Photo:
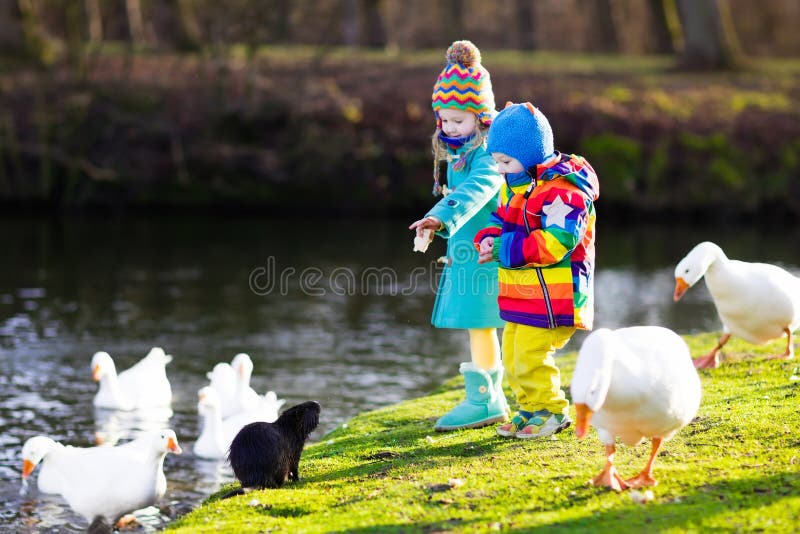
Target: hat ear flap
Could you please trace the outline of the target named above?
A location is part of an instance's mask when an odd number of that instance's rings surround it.
[[[507,101],[504,108],[505,109],[509,107],[514,105],[514,103],[510,101]]]

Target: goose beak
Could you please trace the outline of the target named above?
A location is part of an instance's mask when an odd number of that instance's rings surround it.
[[[179,454],[183,453],[181,448],[177,442],[177,440],[170,437],[168,440],[167,445],[167,449],[175,454]]]
[[[681,277],[676,277],[676,281],[673,299],[676,303],[690,287]]]
[[[578,439],[583,439],[588,433],[588,429],[593,413],[585,403],[575,403],[576,415],[576,419],[575,434]]]
[[[95,381],[99,381],[101,377],[101,368],[99,365],[95,365],[92,370],[92,374],[94,382]]]
[[[23,459],[22,477],[25,479],[32,473],[35,468],[35,464],[29,460],[25,459]]]

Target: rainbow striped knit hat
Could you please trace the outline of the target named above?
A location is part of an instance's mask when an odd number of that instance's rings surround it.
[[[440,74],[434,86],[432,97],[432,107],[438,118],[438,109],[450,108],[474,112],[480,121],[486,125],[490,125],[495,113],[495,104],[489,72],[481,64],[481,57],[479,49],[471,42],[467,40],[453,42],[446,52],[446,65]]]

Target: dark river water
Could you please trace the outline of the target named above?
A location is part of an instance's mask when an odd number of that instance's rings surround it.
[[[429,322],[438,270],[435,258],[444,253],[444,244],[436,241],[425,256],[413,252],[409,220],[289,220],[160,216],[129,218],[0,218],[0,242],[4,251],[0,263],[0,532],[79,532],[87,526],[59,497],[39,494],[34,484],[22,489],[20,448],[26,439],[39,433],[75,446],[92,446],[96,431],[113,431],[124,441],[144,426],[163,425],[175,429],[185,454],[166,458],[167,493],[156,511],[142,517],[143,530],[153,531],[192,507],[233,477],[222,463],[193,457],[190,447],[198,435],[197,390],[207,383],[205,374],[219,361],[229,361],[238,351],[250,354],[255,366],[251,385],[261,393],[272,389],[290,405],[311,398],[323,404],[320,427],[311,437],[315,440],[360,412],[426,394],[457,372],[459,362],[469,359],[467,335],[465,331],[432,329]],[[710,225],[602,224],[602,212],[597,244],[596,326],[664,325],[684,334],[721,328],[704,284],[698,284],[677,304],[672,302],[674,265],[700,240],[715,240],[731,258],[776,263],[796,272],[800,269],[800,231],[792,228]],[[174,357],[167,370],[174,391],[173,417],[161,422],[128,421],[118,414],[94,411],[91,401],[96,389],[88,364],[94,351],[109,351],[121,371],[141,359],[152,346],[161,346]],[[582,336],[577,335],[566,350],[578,348]]]

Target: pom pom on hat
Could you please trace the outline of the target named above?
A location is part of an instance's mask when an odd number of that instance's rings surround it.
[[[547,160],[554,152],[554,139],[552,130],[548,120],[542,112],[529,103],[519,104],[513,104],[509,102],[503,110],[496,116],[488,133],[487,151],[491,153],[497,152],[505,154],[519,160],[526,170]]]
[[[467,40],[453,42],[446,52],[446,58],[447,64],[441,72],[434,86],[432,97],[432,107],[437,116],[439,110],[447,108],[473,112],[483,124],[490,124],[495,114],[495,104],[489,72],[481,64],[481,55],[479,49],[471,42]]]
[[[446,61],[449,66],[457,63],[468,68],[481,63],[481,55],[479,50],[471,41],[465,40],[460,41],[455,41],[448,49],[446,53]]]

